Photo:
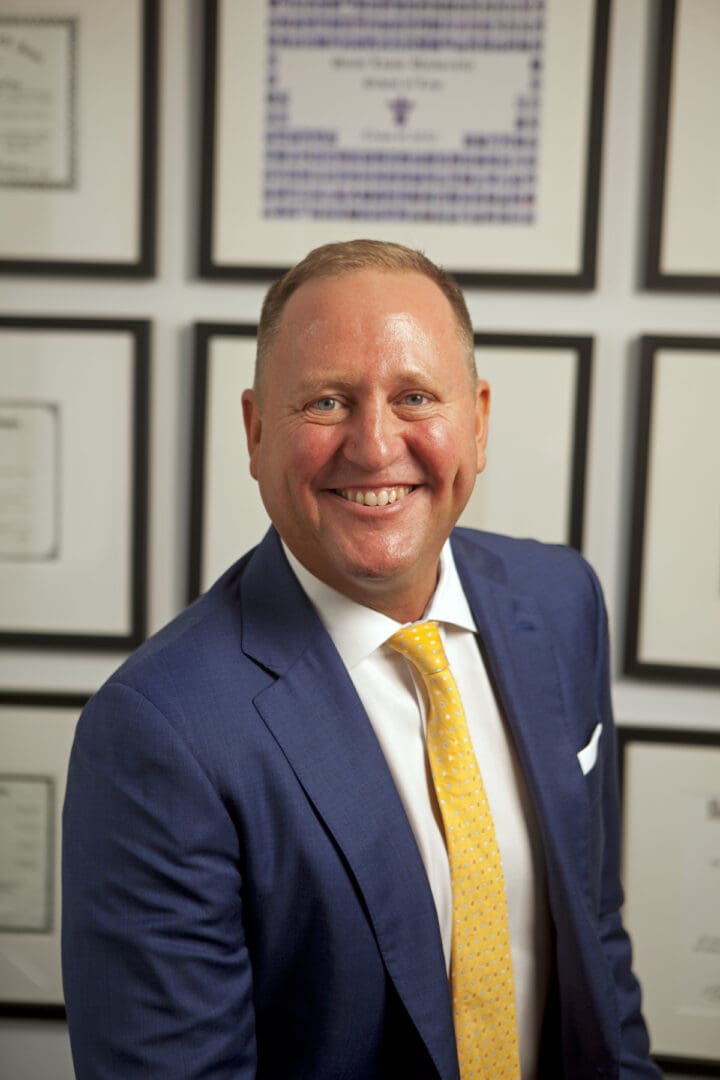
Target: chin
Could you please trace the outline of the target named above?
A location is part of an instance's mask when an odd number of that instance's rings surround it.
[[[371,585],[375,583],[379,585],[385,582],[391,582],[401,577],[417,564],[417,556],[405,554],[402,558],[380,558],[369,560],[366,553],[362,558],[346,560],[341,573],[342,578],[351,580],[360,584]]]

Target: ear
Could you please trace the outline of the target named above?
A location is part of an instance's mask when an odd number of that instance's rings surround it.
[[[257,480],[257,458],[262,428],[262,419],[255,392],[247,388],[242,395],[242,406],[247,446],[249,457],[249,466],[251,475]]]
[[[475,410],[477,461],[477,473],[482,472],[486,464],[486,447],[488,434],[491,390],[486,380],[477,379],[476,392]]]

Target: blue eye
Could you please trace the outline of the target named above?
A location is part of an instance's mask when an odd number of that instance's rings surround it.
[[[402,403],[414,406],[424,405],[427,400],[426,395],[420,392],[416,392],[405,395]]]
[[[339,402],[333,397],[323,397],[312,403],[312,408],[322,411],[328,412],[334,410]]]

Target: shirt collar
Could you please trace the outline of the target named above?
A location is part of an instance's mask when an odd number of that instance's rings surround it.
[[[337,649],[347,669],[351,670],[384,643],[402,625],[390,617],[356,602],[321,581],[307,570],[295,557],[283,542],[284,552],[303,589],[311,601]],[[461,585],[449,540],[446,540],[441,552],[438,583],[422,619],[431,619],[475,633],[477,628]]]

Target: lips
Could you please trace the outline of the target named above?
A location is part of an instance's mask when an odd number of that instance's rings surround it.
[[[398,486],[396,487],[383,487],[376,489],[357,489],[353,488],[335,489],[335,493],[348,501],[370,507],[391,505],[403,499],[413,490],[413,486]]]

